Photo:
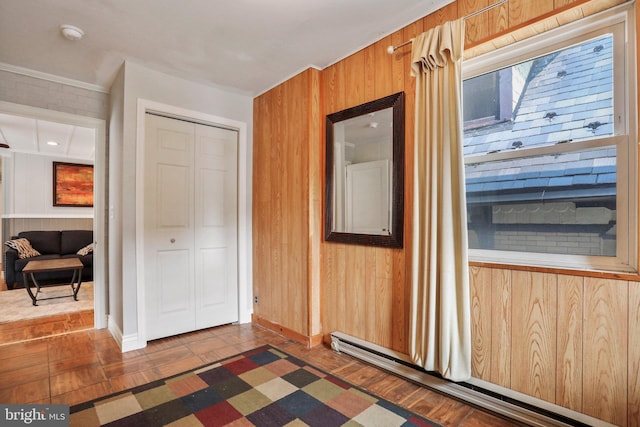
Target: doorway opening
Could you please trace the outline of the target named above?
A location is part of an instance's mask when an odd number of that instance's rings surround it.
[[[87,284],[85,291],[93,290],[93,328],[105,328],[107,324],[106,236],[104,211],[106,194],[105,184],[106,168],[105,156],[106,146],[106,124],[104,120],[7,102],[0,102],[0,134],[7,145],[0,153],[2,162],[2,196],[0,200],[2,216],[2,228],[1,235],[4,243],[20,231],[78,229],[91,229],[93,233],[93,284]],[[52,167],[54,160],[82,164],[92,164],[94,168],[94,199],[93,208],[53,207],[53,179]],[[60,310],[76,310],[62,305],[72,305],[66,299],[60,299]],[[16,288],[24,298],[29,303],[29,296],[25,290]],[[53,303],[41,311],[55,311]],[[29,307],[29,315],[42,307]],[[25,135],[32,135],[24,141]]]

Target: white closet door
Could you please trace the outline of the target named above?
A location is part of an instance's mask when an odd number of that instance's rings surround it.
[[[195,277],[196,325],[198,329],[238,321],[237,227],[237,152],[238,136],[236,131],[213,127],[198,125],[196,129],[195,160]]]
[[[237,239],[237,132],[147,114],[146,119],[145,163],[145,279],[147,318],[147,339],[153,339],[238,321]]]
[[[145,216],[145,280],[147,319],[147,338],[152,339],[178,334],[195,329],[194,309],[195,305],[194,294],[193,214],[194,196],[193,186],[194,132],[195,128],[192,123],[168,119],[152,115],[146,115],[145,170],[144,208]]]

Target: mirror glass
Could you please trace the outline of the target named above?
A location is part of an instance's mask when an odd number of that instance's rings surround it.
[[[327,115],[326,170],[326,180],[325,237],[327,241],[394,247],[402,247],[404,164],[404,95],[402,92],[335,113]]]

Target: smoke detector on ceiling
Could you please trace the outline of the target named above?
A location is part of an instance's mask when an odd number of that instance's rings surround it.
[[[66,39],[74,41],[80,40],[84,36],[84,31],[76,26],[70,25],[65,24],[60,26],[61,33]]]

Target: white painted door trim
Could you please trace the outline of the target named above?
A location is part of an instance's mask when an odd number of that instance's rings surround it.
[[[97,244],[94,253],[93,273],[94,277],[94,329],[102,329],[107,327],[107,304],[108,286],[105,273],[107,266],[107,252],[104,244],[106,235],[105,228],[105,213],[106,145],[106,124],[105,120],[58,111],[0,101],[0,113],[10,114],[90,128],[95,130],[94,188],[94,199],[93,218],[94,240]]]
[[[141,348],[146,346],[147,338],[146,315],[146,293],[144,263],[144,200],[143,196],[144,187],[145,114],[149,112],[156,113],[179,119],[184,119],[199,123],[238,130],[238,247],[239,323],[247,323],[251,322],[252,305],[251,301],[252,297],[251,274],[250,268],[252,251],[250,238],[251,220],[248,203],[249,197],[249,169],[247,124],[243,122],[140,98],[137,104],[136,168],[136,230],[136,268],[137,296],[137,342],[128,344],[128,349]]]

